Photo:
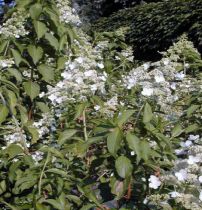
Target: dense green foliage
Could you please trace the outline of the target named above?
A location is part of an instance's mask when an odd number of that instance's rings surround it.
[[[163,54],[163,58],[157,62],[149,62],[142,65],[134,64],[132,48],[125,43],[122,30],[114,32],[95,33],[90,37],[82,31],[69,5],[69,1],[59,0],[18,0],[16,7],[9,11],[1,28],[0,43],[0,209],[13,210],[106,210],[105,206],[109,206],[109,200],[113,205],[112,210],[150,210],[164,209],[182,210],[189,209],[194,210],[193,205],[198,210],[202,207],[201,188],[200,178],[202,157],[198,162],[198,155],[202,146],[200,139],[202,121],[201,117],[202,111],[201,74],[200,70],[202,63],[200,54],[188,40],[186,36],[182,36],[179,42],[170,47],[168,51]],[[191,136],[197,140],[189,154],[183,154],[183,159],[187,162],[190,154],[194,155],[194,171],[189,170],[193,164],[187,164],[185,168],[194,179],[194,183],[182,182],[178,179],[179,170],[172,171],[177,162],[182,156],[177,156],[175,149],[184,149],[181,145]],[[169,195],[177,190],[188,202],[188,206]],[[169,172],[172,179],[167,182],[166,177]],[[189,200],[185,198],[187,194],[194,196]]]
[[[200,0],[176,0],[172,1],[146,4],[142,5],[132,8],[123,10],[118,12],[107,18],[102,19],[94,25],[94,29],[100,31],[109,31],[114,30],[120,27],[128,27],[128,32],[127,36],[128,42],[132,44],[136,53],[136,57],[141,59],[142,58],[156,58],[157,54],[157,51],[161,51],[166,49],[176,40],[178,36],[185,32],[188,33],[189,38],[193,41],[200,51],[202,50],[202,46],[201,42],[202,38],[202,5]]]

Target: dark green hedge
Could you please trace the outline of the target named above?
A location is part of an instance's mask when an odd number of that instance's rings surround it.
[[[136,57],[138,58],[147,59],[158,58],[158,51],[162,51],[167,49],[180,35],[186,32],[190,38],[198,48],[201,53],[202,51],[202,0],[172,0],[172,1],[147,4],[133,8],[124,10],[112,15],[111,17],[102,19],[94,25],[94,29],[100,31],[105,31],[114,30],[120,27],[129,26],[127,37],[128,42],[133,45]]]

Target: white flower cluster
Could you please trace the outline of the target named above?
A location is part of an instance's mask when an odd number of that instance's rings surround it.
[[[202,186],[201,188],[202,180],[202,140],[199,135],[189,135],[188,139],[180,143],[181,148],[176,151],[178,156],[178,157],[174,163],[174,167],[172,171],[161,172],[165,175],[161,175],[161,181],[165,185],[175,189],[168,194],[170,195],[169,199],[163,201],[169,203],[170,200],[175,200],[175,202],[182,206],[186,209],[190,209],[201,210],[202,208]],[[158,187],[158,181],[154,177],[153,180],[149,180],[152,188]],[[151,197],[148,198],[151,200]]]
[[[74,4],[75,8],[72,8],[72,6],[70,2],[71,1],[65,0],[67,1],[61,0],[56,0],[56,5],[60,13],[60,17],[61,21],[66,22],[64,23],[69,23],[73,25],[78,26],[81,24],[81,21],[77,13],[77,9],[78,5],[76,4]]]
[[[28,15],[28,14],[23,11],[20,11],[20,10],[13,13],[11,18],[10,18],[4,23],[0,27],[0,34],[1,34],[6,37],[11,37],[20,38],[20,36],[24,36],[28,34],[29,32],[25,29],[24,24]]]
[[[3,59],[1,60],[0,58],[0,68],[8,68],[15,64],[14,60],[11,58],[7,59]]]
[[[128,74],[123,76],[123,86],[128,89],[131,89],[138,86],[142,87],[141,95],[145,97],[152,97],[157,103],[160,107],[162,112],[168,113],[172,113],[173,116],[168,116],[169,118],[174,116],[178,116],[182,114],[181,109],[173,104],[176,102],[188,93],[190,93],[193,91],[199,91],[202,87],[202,81],[197,79],[192,76],[187,74],[189,67],[188,63],[183,63],[181,57],[182,52],[188,48],[192,50],[192,44],[186,40],[183,36],[179,43],[175,44],[174,48],[178,45],[178,51],[173,50],[173,46],[169,49],[169,53],[161,60],[157,62],[151,63],[146,63],[136,68],[131,70]],[[185,42],[185,47],[181,44]],[[197,51],[193,47],[193,51]],[[172,54],[175,52],[175,55]]]

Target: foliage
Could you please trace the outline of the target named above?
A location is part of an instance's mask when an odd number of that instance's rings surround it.
[[[189,37],[194,43],[198,48],[201,52],[201,2],[197,0],[191,0],[187,1],[181,0],[177,0],[175,1],[152,3],[142,5],[132,8],[123,10],[118,12],[114,14],[108,18],[104,18],[95,23],[93,27],[94,30],[103,31],[110,31],[116,29],[120,27],[127,27],[128,29],[127,39],[129,43],[133,45],[135,53],[137,59],[148,59],[159,57],[157,51],[162,51],[167,49],[182,33],[187,32]]]
[[[202,61],[199,53],[184,36],[164,54],[162,59],[158,62],[141,64],[134,63],[131,47],[126,45],[122,30],[110,33],[94,33],[91,38],[80,29],[81,22],[68,1],[31,0],[19,1],[14,8],[9,12],[4,24],[0,30],[6,32],[1,34],[0,87],[0,136],[1,140],[0,159],[0,207],[4,209],[69,210],[78,209],[82,210],[111,208],[118,209],[165,209],[169,207],[181,210],[193,208],[194,205],[201,210],[200,183],[200,178],[202,158],[195,153],[191,154],[198,164],[198,170],[194,177],[194,181],[198,187],[190,207],[181,202],[173,201],[172,197],[173,187],[169,185],[164,177],[166,172],[173,173],[176,180],[179,176],[179,170],[175,168],[178,155],[174,150],[180,148],[180,143],[191,136],[201,134],[201,112],[201,79],[200,70]],[[159,197],[158,193],[163,195],[167,206],[155,199]],[[181,183],[175,185],[183,197],[187,192],[180,192]],[[15,14],[22,15],[17,22]],[[9,23],[13,23],[15,27],[10,27]],[[187,186],[191,186],[187,180]]]

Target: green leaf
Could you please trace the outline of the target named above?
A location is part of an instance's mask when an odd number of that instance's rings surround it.
[[[185,130],[186,135],[187,133],[191,133],[199,129],[201,127],[199,125],[195,123],[196,124],[192,124],[188,126]]]
[[[63,145],[64,144],[66,140],[70,139],[77,131],[78,130],[73,129],[69,129],[64,131],[60,134],[58,141],[59,145]]]
[[[9,156],[9,158],[13,158],[18,155],[21,154],[23,154],[24,153],[23,148],[19,145],[15,144],[11,144],[7,147],[6,151]]]
[[[33,45],[29,45],[28,48],[28,52],[30,56],[31,56],[34,63],[36,65],[43,56],[43,49],[41,47],[37,47]]]
[[[13,113],[15,113],[15,107],[17,104],[17,99],[15,93],[12,91],[8,90],[6,91],[7,95],[9,104],[10,111]]]
[[[15,77],[18,82],[22,82],[22,76],[20,72],[16,69],[12,68],[10,68],[7,70],[10,74],[10,75]]]
[[[45,36],[45,37],[53,48],[57,51],[59,48],[59,43],[57,39],[50,33],[46,33]]]
[[[39,72],[43,77],[42,79],[48,82],[53,81],[54,79],[54,69],[46,64],[41,64],[38,68]]]
[[[115,128],[109,135],[107,139],[107,147],[109,151],[112,155],[116,155],[117,152],[121,145],[121,132],[119,128]]]
[[[147,102],[144,107],[143,118],[143,123],[147,123],[151,121],[153,117],[153,115],[151,107]]]
[[[37,36],[38,39],[42,38],[48,30],[48,29],[44,23],[40,21],[34,21],[33,24],[34,22],[34,26]]]
[[[21,105],[17,104],[19,105],[17,106],[20,112],[21,122],[23,124],[25,124],[28,120],[28,116],[26,108]]]
[[[32,136],[31,143],[32,144],[38,143],[37,142],[39,139],[39,134],[38,129],[33,127],[27,126],[28,131],[31,135]]]
[[[201,106],[199,105],[191,105],[187,110],[187,116],[189,117]]]
[[[49,107],[47,107],[49,106],[42,102],[37,102],[36,104],[39,109],[44,113],[46,113],[50,111]]]
[[[133,110],[128,110],[124,111],[121,115],[121,117],[120,115],[117,121],[118,121],[118,126],[122,126],[125,122],[126,123],[129,118],[133,115],[135,111]]]
[[[185,131],[181,128],[183,127],[179,124],[178,124],[173,128],[172,133],[172,137],[176,137],[183,133]]]
[[[89,210],[93,208],[94,206],[95,208],[95,204],[86,204],[88,205],[84,205],[80,210]]]
[[[133,150],[133,152],[134,150],[137,156],[137,162],[138,164],[141,159],[142,159],[146,161],[148,160],[151,153],[151,151],[149,143],[145,140],[141,140],[136,136],[129,133],[128,133],[126,137],[127,143],[128,141],[129,148]]]
[[[7,181],[3,180],[0,182],[0,195],[4,193],[5,191],[6,193],[6,185],[7,187],[6,182]]]
[[[57,61],[57,69],[60,70],[65,68],[65,64],[67,60],[67,58],[65,57],[59,57]]]
[[[126,157],[125,156],[121,156],[117,158],[115,163],[115,167],[118,174],[121,178],[125,178],[130,176],[132,172],[133,167],[130,160]]]
[[[1,42],[0,45],[0,53],[3,53],[4,52],[6,48],[9,43],[9,40],[3,40],[2,44]]]
[[[5,121],[9,113],[9,112],[8,108],[4,105],[0,105],[0,124]]]
[[[60,40],[59,43],[59,51],[62,51],[64,48],[67,42],[67,36],[65,35],[63,35]]]
[[[31,18],[35,20],[39,18],[39,17],[42,12],[42,5],[38,3],[35,4],[31,6],[29,11]]]
[[[67,172],[64,171],[60,169],[55,168],[51,168],[51,169],[46,170],[46,172],[53,173],[59,175],[63,177],[67,177],[66,178],[68,177]]]
[[[40,92],[40,86],[38,84],[31,81],[27,81],[29,82],[24,82],[23,84],[25,91],[26,92],[29,97],[30,95],[31,100],[32,100],[38,96]]]
[[[11,49],[13,57],[14,57],[15,63],[18,68],[19,66],[19,65],[22,61],[23,59],[21,55],[17,50]]]

